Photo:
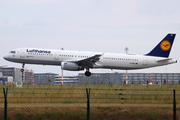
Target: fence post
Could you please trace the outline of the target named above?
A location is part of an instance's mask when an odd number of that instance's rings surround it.
[[[5,99],[4,104],[4,120],[7,120],[7,97],[8,89],[7,87],[5,92],[5,88],[3,88],[4,96]]]
[[[90,87],[89,89],[89,93],[87,88],[86,87],[87,99],[87,120],[90,120],[90,99],[89,101],[90,97]]]
[[[173,120],[176,120],[176,106],[175,93],[175,89],[173,89],[174,95],[173,93],[174,98],[173,107]]]

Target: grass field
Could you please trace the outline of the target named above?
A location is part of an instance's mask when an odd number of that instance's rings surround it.
[[[91,88],[90,93],[91,120],[108,119],[114,120],[118,119],[135,120],[151,120],[158,119],[156,120],[167,119],[167,120],[172,119],[173,113],[173,89],[177,90],[176,91],[177,115],[180,115],[180,103],[179,99],[180,91],[180,85],[162,85],[161,87],[158,85],[146,86],[148,85],[107,85],[103,84],[101,85],[24,85],[21,89],[14,86],[0,86],[0,88],[2,91],[0,95],[0,119],[3,118],[3,106],[4,99],[3,88],[8,88],[8,98],[7,96],[8,104],[8,119],[11,120],[27,119],[31,120],[35,119],[39,120],[44,119],[50,120],[59,119],[74,119],[72,120],[86,119],[87,107],[87,99],[86,88]]]
[[[173,118],[173,112],[171,108],[157,107],[140,107],[142,106],[136,107],[102,107],[104,106],[94,107],[92,106],[90,110],[90,119],[93,120],[101,120],[99,119],[106,120],[172,120]],[[8,120],[86,120],[87,118],[87,114],[86,107],[40,107],[36,106],[38,107],[8,107]],[[1,107],[0,112],[0,119],[3,119],[3,110]],[[177,110],[177,118],[179,118],[180,112],[180,110]]]
[[[18,88],[14,86],[0,86],[0,88],[2,92],[3,93],[3,87],[8,87],[8,102],[11,103],[85,103],[87,100],[86,88],[91,88],[90,93],[90,98],[91,102],[96,103],[131,103],[152,104],[172,104],[173,98],[173,89],[176,89],[176,92],[177,104],[179,104],[180,94],[180,85],[163,85],[160,87],[157,85],[148,86],[146,85],[24,85],[23,88]],[[0,102],[3,102],[4,98],[4,94],[1,94],[0,95]]]

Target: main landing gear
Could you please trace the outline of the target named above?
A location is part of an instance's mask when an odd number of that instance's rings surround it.
[[[85,76],[87,76],[87,77],[91,76],[91,72],[87,71],[85,72]]]
[[[91,72],[89,72],[89,68],[87,68],[85,73],[85,77],[86,75],[87,77],[91,76]]]

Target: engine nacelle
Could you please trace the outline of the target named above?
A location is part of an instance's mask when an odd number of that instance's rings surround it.
[[[61,62],[61,67],[63,70],[67,70],[74,71],[84,70],[84,68],[82,68],[82,67],[77,65],[76,63],[68,62]]]

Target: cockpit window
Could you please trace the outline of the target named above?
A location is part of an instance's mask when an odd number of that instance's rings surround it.
[[[15,51],[11,51],[9,52],[15,54]]]

